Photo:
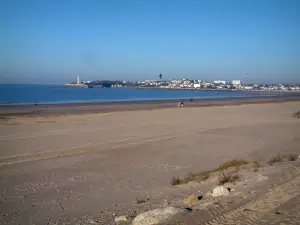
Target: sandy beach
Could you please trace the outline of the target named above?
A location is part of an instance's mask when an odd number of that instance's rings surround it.
[[[214,168],[222,162],[235,158],[243,158],[250,160],[267,161],[273,154],[295,152],[299,154],[300,132],[299,120],[291,117],[292,113],[300,109],[300,98],[295,96],[289,97],[270,97],[208,100],[186,102],[185,108],[177,108],[176,101],[137,103],[82,104],[26,106],[0,106],[1,117],[0,122],[0,156],[1,202],[0,206],[1,224],[64,224],[74,224],[71,219],[94,215],[100,217],[106,213],[111,213],[110,217],[113,218],[116,212],[135,204],[137,198],[149,197],[158,201],[174,196],[174,188],[169,186],[172,176],[182,176],[190,172]],[[111,224],[106,221],[97,224]]]

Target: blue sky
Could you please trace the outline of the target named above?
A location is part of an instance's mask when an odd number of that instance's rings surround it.
[[[213,80],[217,79],[226,80],[239,79],[251,83],[300,83],[300,0],[199,0],[195,1],[159,0],[138,0],[134,1],[122,0],[26,0],[0,0],[0,83],[63,83],[74,80],[78,74],[85,80],[100,79],[122,79],[131,80],[156,79],[161,72],[165,79],[184,78]]]

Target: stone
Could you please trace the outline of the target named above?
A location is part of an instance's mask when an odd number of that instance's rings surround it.
[[[213,197],[224,196],[228,196],[229,194],[229,190],[223,186],[217,186],[217,187],[213,189],[212,197],[213,195]]]
[[[300,159],[300,155],[299,153],[298,159]]]
[[[135,217],[132,223],[132,225],[153,225],[158,224],[170,218],[176,214],[182,212],[180,209],[173,207],[169,206],[171,207],[168,207],[160,209],[156,209],[144,212]]]
[[[116,217],[115,220],[116,223],[128,222],[128,218],[125,216],[118,216],[120,217]]]

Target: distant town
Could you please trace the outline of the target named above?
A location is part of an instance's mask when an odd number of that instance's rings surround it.
[[[133,81],[111,81],[107,80],[87,81],[80,82],[79,75],[76,82],[66,84],[64,85],[68,87],[89,88],[151,88],[170,89],[174,89],[211,90],[251,90],[274,91],[300,91],[300,85],[296,84],[295,85],[283,84],[274,84],[270,85],[264,84],[243,84],[241,80],[233,80],[229,82],[222,80],[209,81],[199,80],[184,79],[162,80],[155,80]]]

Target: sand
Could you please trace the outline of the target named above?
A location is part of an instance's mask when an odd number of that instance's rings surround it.
[[[65,115],[53,113],[45,117],[28,111],[24,114],[21,108],[13,112],[20,112],[23,116],[18,117],[10,111],[0,122],[0,161],[1,201],[0,210],[3,224],[54,224],[67,217],[77,217],[93,214],[102,215],[107,210],[137,202],[136,198],[150,197],[157,198],[168,195],[170,189],[169,184],[172,177],[216,167],[220,162],[235,158],[264,161],[278,153],[299,152],[300,130],[299,121],[291,116],[293,112],[300,109],[300,101],[290,100],[276,103],[254,104],[236,105],[223,104],[223,106],[205,107],[192,107],[176,108],[164,107],[150,111],[146,106],[142,110],[120,111],[116,110],[102,111],[81,111],[75,115]],[[70,106],[61,106],[60,110]],[[69,112],[78,110],[69,108]]]

